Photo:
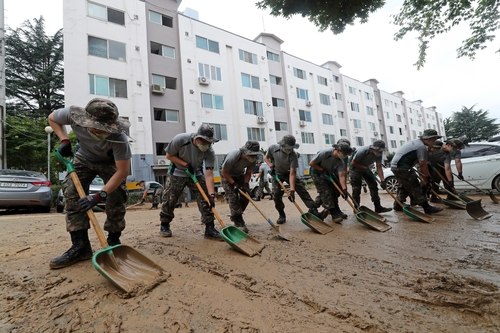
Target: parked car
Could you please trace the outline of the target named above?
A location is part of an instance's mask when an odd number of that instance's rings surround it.
[[[50,182],[43,173],[34,171],[20,170],[2,169],[0,172],[0,209],[14,209],[25,208],[36,209],[44,212],[49,213],[51,209],[52,191]]]
[[[89,194],[92,194],[101,191],[102,187],[105,185],[103,180],[99,177],[96,177],[91,183],[89,189]],[[61,188],[58,193],[58,195],[56,209],[57,212],[63,212],[64,208],[64,198],[63,193]],[[105,203],[99,203],[98,206],[103,207],[105,206]]]
[[[464,178],[470,183],[483,190],[496,190],[500,192],[500,142],[481,142],[479,143],[470,143],[461,151],[462,155],[461,159]],[[387,188],[393,193],[396,192],[398,183],[389,167],[383,170]],[[454,177],[454,185],[457,190],[475,190],[475,188],[464,181],[460,181],[458,178]],[[457,172],[454,159],[451,163],[452,172],[457,174]],[[440,173],[444,174],[444,170],[440,169]]]
[[[258,180],[257,179],[258,173],[252,175],[249,184],[250,190],[250,194],[252,198],[255,198],[257,194],[259,189],[259,185],[260,181]],[[269,188],[272,190],[272,176],[268,174],[267,175],[268,180],[269,184]],[[264,187],[264,191],[263,195],[270,195],[273,193],[269,193]]]

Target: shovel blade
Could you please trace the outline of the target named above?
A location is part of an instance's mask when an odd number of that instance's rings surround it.
[[[384,232],[391,229],[392,227],[386,223],[371,215],[365,212],[360,212],[356,214],[357,221],[367,227],[377,231]]]
[[[461,209],[466,210],[466,204],[462,203],[464,202],[451,200],[446,199],[442,199],[443,203],[447,206],[451,208],[457,209]]]
[[[359,206],[358,208],[359,212],[364,212],[374,217],[380,221],[386,222],[386,218],[383,216],[377,213],[369,208],[365,206]]]
[[[283,233],[280,228],[280,226],[276,225],[269,219],[268,218],[268,222],[272,227],[272,229],[276,232],[278,237],[284,240],[290,241],[291,239],[291,235],[287,233]]]
[[[407,215],[411,217],[413,219],[420,222],[430,223],[436,220],[430,216],[419,211],[411,207],[405,206],[403,208],[403,212]]]
[[[301,221],[310,228],[315,231],[323,235],[333,231],[333,228],[323,221],[317,217],[310,213],[303,213],[305,214],[301,214]]]
[[[248,256],[252,257],[260,253],[265,246],[252,237],[247,234],[238,228],[234,226],[227,226],[222,228],[220,233],[223,239],[232,247],[236,250]]]
[[[100,274],[118,288],[128,293],[140,288],[151,287],[162,281],[163,269],[141,253],[129,246],[118,244],[120,245],[110,246],[95,253],[92,259],[93,265]]]
[[[481,199],[478,200],[472,201],[471,202],[467,202],[466,207],[466,209],[469,215],[475,219],[480,220],[489,219],[492,215],[484,210],[481,205]]]

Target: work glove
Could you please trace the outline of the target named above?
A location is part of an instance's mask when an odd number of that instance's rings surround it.
[[[342,196],[344,200],[347,200],[348,196],[348,192],[347,189],[343,189],[342,192]]]
[[[269,174],[274,177],[276,176],[276,171],[274,165],[270,167],[270,171]]]
[[[380,185],[383,190],[386,190],[386,182],[384,181],[385,182],[381,182]]]
[[[71,143],[69,139],[66,139],[62,140],[60,145],[59,145],[57,149],[61,156],[66,157],[71,156],[72,154],[72,150]]]
[[[457,177],[459,180],[463,181],[464,179],[463,174],[461,173],[459,173]]]
[[[239,184],[238,184],[235,182],[232,183],[233,188],[233,192],[236,194],[240,193],[239,192],[240,187]]]
[[[80,205],[81,209],[83,212],[87,211],[98,204],[99,203],[103,201],[98,192],[87,196],[78,200],[78,204]]]
[[[209,207],[210,209],[215,208],[215,194],[211,194],[208,196],[209,202]]]
[[[295,190],[290,190],[290,194],[288,198],[292,203],[295,202]]]
[[[195,171],[192,165],[188,163],[186,167],[186,170],[191,174],[195,175]]]
[[[249,183],[247,182],[245,182],[243,187],[242,189],[245,193],[249,193],[250,192]]]

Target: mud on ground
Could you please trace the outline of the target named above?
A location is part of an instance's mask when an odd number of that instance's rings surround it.
[[[294,205],[285,200],[288,221],[282,228],[294,237],[291,242],[281,241],[251,204],[244,216],[252,236],[266,245],[260,256],[248,257],[232,249],[227,243],[205,240],[195,202],[176,211],[176,217],[172,224],[173,238],[159,237],[159,210],[149,210],[149,205],[135,207],[127,212],[127,226],[121,241],[142,252],[166,270],[166,281],[147,293],[132,297],[125,295],[106,281],[87,260],[62,270],[49,270],[49,260],[65,251],[70,247],[69,235],[65,231],[63,213],[0,215],[0,332],[356,332],[500,332],[500,205],[494,205],[487,196],[472,196],[483,200],[484,209],[493,214],[492,218],[482,221],[472,219],[465,211],[447,209],[435,215],[436,221],[429,224],[415,221],[401,212],[384,214],[393,228],[385,233],[369,230],[357,221],[348,205],[341,200],[343,210],[350,216],[340,224],[333,224],[329,216],[326,220],[335,230],[327,235],[317,234],[301,223],[299,214]],[[257,204],[274,222],[278,218],[272,201],[266,199]],[[226,223],[230,225],[228,205],[220,202],[216,208]],[[94,232],[89,230],[94,251],[101,248]],[[371,209],[369,195],[363,194],[361,202]],[[384,206],[392,205],[392,198],[382,194]],[[95,213],[102,226],[105,218],[104,213]]]

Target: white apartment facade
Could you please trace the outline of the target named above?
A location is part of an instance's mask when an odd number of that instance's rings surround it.
[[[80,2],[64,2],[65,91],[66,105],[85,106],[90,99],[97,97],[109,98],[118,106],[121,116],[128,118],[132,125],[128,132],[133,154],[130,180],[155,179],[162,182],[170,162],[165,159],[165,148],[175,135],[186,132],[195,132],[201,124],[208,123],[214,126],[217,136],[221,141],[214,145],[219,165],[228,152],[241,146],[250,139],[259,141],[264,150],[287,134],[293,134],[301,145],[298,151],[301,155],[299,171],[301,175],[308,175],[308,162],[320,150],[330,146],[341,138],[348,138],[353,146],[367,145],[378,139],[384,139],[392,152],[417,133],[434,126],[443,134],[442,116],[432,108],[425,108],[419,103],[405,101],[401,92],[390,94],[378,89],[378,82],[374,79],[362,82],[341,74],[339,63],[329,61],[320,66],[286,53],[281,49],[282,39],[269,33],[262,33],[252,41],[177,12],[179,1],[149,1],[125,0],[119,3],[109,0]],[[417,111],[423,116],[421,129],[417,124]]]

